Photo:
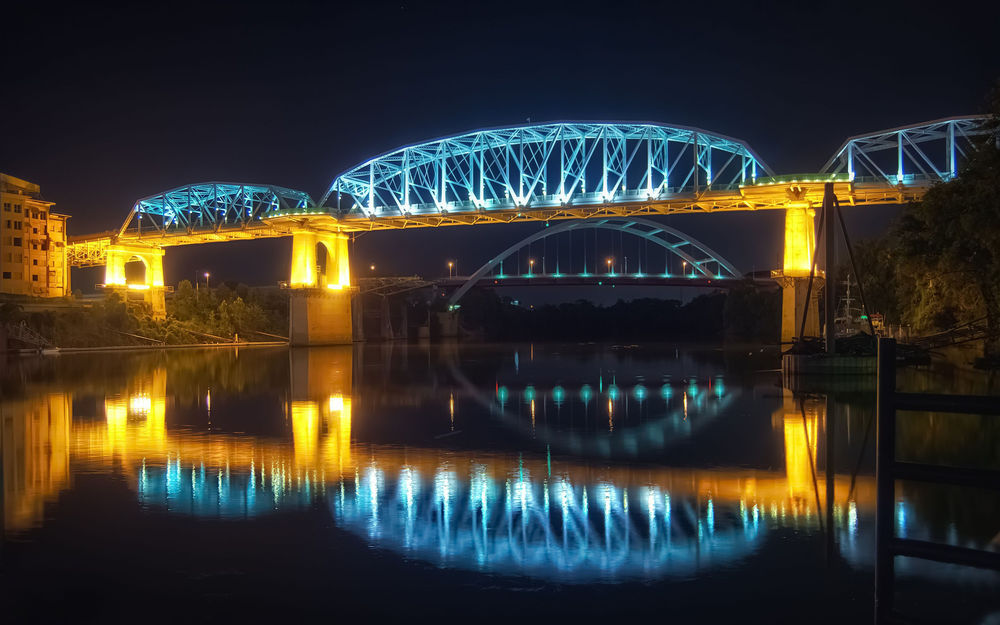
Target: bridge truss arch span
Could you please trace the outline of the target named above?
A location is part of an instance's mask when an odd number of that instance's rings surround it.
[[[623,218],[614,217],[589,220],[580,220],[565,222],[556,226],[548,227],[512,245],[480,267],[450,297],[448,306],[455,306],[463,296],[481,280],[485,278],[508,258],[534,243],[547,238],[578,230],[597,229],[623,233],[643,239],[682,259],[692,271],[706,279],[742,279],[742,274],[733,265],[706,245],[680,231],[658,222],[647,219],[634,217]]]
[[[968,115],[945,118],[853,136],[847,139],[825,165],[821,172],[835,174],[847,173],[850,182],[898,185],[929,185],[935,182],[945,182],[957,177],[962,162],[976,149],[977,140],[997,131],[990,125],[990,117],[983,115]]]
[[[695,128],[652,123],[558,122],[479,130],[400,148],[366,161],[336,177],[318,204],[324,207],[333,196],[333,210],[349,216],[372,218],[454,212],[597,205],[663,199],[675,194],[730,188],[755,180],[759,172],[772,173],[746,142]],[[349,208],[340,209],[345,200]]]
[[[220,182],[207,182],[187,185],[137,200],[118,233],[118,238],[135,238],[173,235],[189,233],[221,232],[251,227],[265,227],[262,219],[272,213],[280,212],[291,213],[314,212],[315,202],[306,192],[273,185]]]

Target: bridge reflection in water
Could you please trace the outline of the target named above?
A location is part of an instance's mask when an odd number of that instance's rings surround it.
[[[772,527],[818,528],[825,505],[825,490],[816,486],[827,477],[817,470],[817,438],[825,417],[823,401],[807,401],[801,405],[789,396],[773,416],[777,434],[785,444],[785,471],[737,469],[709,470],[605,465],[534,454],[522,455],[364,444],[352,440],[353,400],[352,350],[339,349],[291,351],[291,383],[284,410],[291,439],[168,428],[167,368],[161,366],[139,375],[103,400],[104,420],[72,418],[72,392],[40,392],[25,399],[2,402],[5,530],[13,533],[41,524],[45,505],[71,486],[71,466],[106,471],[121,467],[145,508],[179,514],[228,519],[249,518],[283,510],[329,506],[337,524],[371,543],[444,566],[578,581],[679,576],[749,556]],[[875,501],[872,479],[834,475],[834,523],[846,544],[854,542],[860,511],[871,513]],[[717,379],[709,401],[723,402],[728,391]]]

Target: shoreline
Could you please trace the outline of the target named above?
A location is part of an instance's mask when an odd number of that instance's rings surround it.
[[[287,341],[242,342],[236,343],[206,343],[184,344],[172,344],[119,346],[83,347],[70,347],[40,350],[36,349],[28,349],[8,350],[8,354],[23,356],[55,356],[72,353],[131,351],[145,351],[183,349],[218,348],[264,347],[289,346]]]

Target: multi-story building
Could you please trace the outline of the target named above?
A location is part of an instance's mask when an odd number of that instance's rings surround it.
[[[0,293],[44,297],[61,297],[70,293],[70,276],[66,252],[66,228],[68,215],[54,213],[51,209],[55,203],[41,200],[40,186],[0,172]]]

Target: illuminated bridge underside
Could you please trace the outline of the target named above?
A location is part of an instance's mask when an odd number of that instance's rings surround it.
[[[618,219],[605,218],[592,221],[574,221],[551,228],[547,228],[514,244],[486,263],[473,273],[465,283],[452,294],[448,304],[455,305],[465,293],[496,269],[501,269],[497,277],[504,278],[503,261],[540,240],[579,230],[598,229],[622,233],[642,239],[682,259],[690,269],[691,273],[708,280],[738,279],[743,276],[734,266],[704,244],[677,230],[660,223],[640,218]],[[561,274],[557,266],[554,276],[558,278]],[[653,269],[646,267],[646,273],[652,273]],[[639,266],[639,277],[644,270]],[[530,273],[521,277],[531,277]],[[663,277],[669,277],[665,271]]]
[[[529,575],[580,582],[603,578],[657,577],[690,573],[699,568],[733,561],[752,552],[765,527],[760,509],[734,505],[721,506],[710,501],[699,511],[686,499],[675,500],[655,486],[621,490],[610,483],[587,487],[558,476],[531,479],[525,471],[503,477],[495,476],[486,465],[473,466],[467,479],[445,466],[429,476],[407,466],[391,475],[374,465],[360,470],[353,481],[342,482],[339,490],[328,493],[336,522],[376,545],[398,550],[444,566]]]

